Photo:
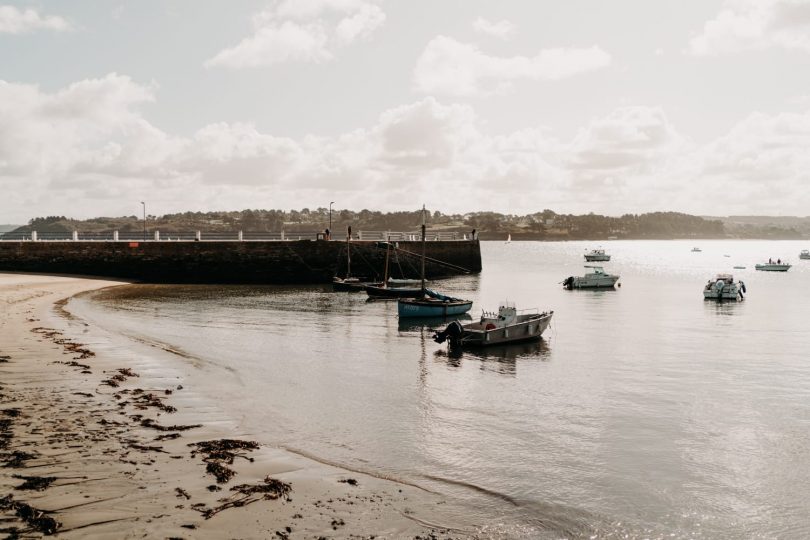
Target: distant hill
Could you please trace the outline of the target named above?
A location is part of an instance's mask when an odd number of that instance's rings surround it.
[[[810,238],[810,217],[782,216],[729,216],[725,217],[705,217],[711,219],[722,221],[725,229],[730,236],[745,238],[762,238],[787,239]]]
[[[0,234],[14,230],[20,227],[19,225],[0,225]]]

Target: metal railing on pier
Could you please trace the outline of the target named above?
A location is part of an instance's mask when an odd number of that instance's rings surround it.
[[[302,232],[264,232],[242,231],[220,232],[190,231],[162,231],[151,229],[145,234],[141,231],[83,232],[79,231],[67,232],[43,232],[37,231],[0,233],[0,241],[65,242],[151,242],[184,241],[279,241],[318,240],[346,241],[346,233],[333,233],[327,239],[325,232],[306,231]],[[352,233],[352,241],[421,241],[421,233],[417,231],[410,232],[392,231],[358,231]],[[468,241],[474,239],[471,233],[453,231],[427,232],[426,241]]]

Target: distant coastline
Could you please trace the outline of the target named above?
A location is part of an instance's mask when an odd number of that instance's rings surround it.
[[[548,209],[536,213],[521,215],[481,212],[458,214],[445,214],[439,211],[428,212],[428,227],[431,232],[456,233],[469,236],[475,231],[476,238],[483,240],[500,240],[511,234],[512,240],[561,240],[658,239],[757,239],[790,240],[810,238],[810,217],[774,216],[730,216],[726,217],[698,216],[675,212],[657,212],[608,216],[591,213],[582,215],[560,214]],[[31,233],[69,234],[75,231],[86,234],[137,233],[159,231],[165,235],[195,232],[225,234],[240,231],[252,233],[285,233],[289,235],[314,235],[330,228],[332,232],[344,236],[349,226],[354,231],[418,231],[422,217],[421,211],[384,213],[365,209],[360,211],[304,208],[300,210],[250,210],[215,212],[190,212],[161,215],[106,217],[78,220],[62,216],[37,217],[30,220],[28,224],[8,230],[9,226],[0,226],[0,235],[5,234],[7,239]]]

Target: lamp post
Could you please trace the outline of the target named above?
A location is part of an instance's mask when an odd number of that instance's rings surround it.
[[[333,201],[329,203],[329,237],[331,237],[327,239],[331,239],[332,225],[332,206],[335,202]]]
[[[146,242],[147,238],[147,232],[146,211],[146,206],[144,201],[140,201],[143,206],[143,241]]]

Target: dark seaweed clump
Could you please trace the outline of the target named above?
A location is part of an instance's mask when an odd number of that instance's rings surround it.
[[[47,512],[37,509],[25,503],[14,500],[12,495],[8,495],[0,499],[0,511],[6,511],[11,510],[31,528],[45,535],[50,535],[55,534],[62,524],[51,517],[46,515]]]

